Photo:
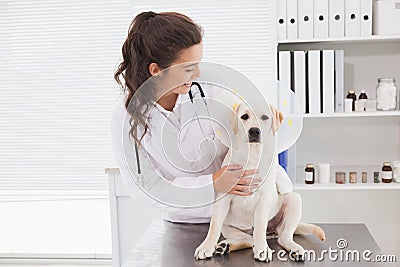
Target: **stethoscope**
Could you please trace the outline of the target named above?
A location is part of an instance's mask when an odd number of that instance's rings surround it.
[[[207,101],[205,99],[205,95],[203,90],[201,86],[198,82],[192,82],[191,87],[188,93],[191,103],[193,104],[195,103],[195,99],[196,93],[192,93],[192,88],[193,86],[197,87],[197,90],[200,95],[201,98],[207,111],[210,117],[210,113],[207,105]],[[137,172],[138,176],[137,181],[142,187],[143,185],[141,167],[138,149],[138,145],[136,141],[134,142],[135,148],[136,160]],[[209,140],[214,140],[215,136],[214,133],[211,138],[207,138],[204,130],[200,122],[198,113],[195,110],[195,115],[196,115],[200,130],[202,131],[204,137]],[[162,112],[161,112],[166,118],[168,120],[167,116]]]
[[[193,104],[194,102],[194,97],[192,93],[192,87],[195,86],[197,87],[198,91],[199,92],[201,97],[205,103],[206,107],[207,105],[207,104],[204,98],[205,98],[205,95],[203,90],[201,86],[198,82],[192,82],[191,88],[188,93],[189,95],[190,100]]]

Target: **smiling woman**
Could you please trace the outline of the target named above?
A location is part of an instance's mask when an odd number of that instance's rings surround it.
[[[141,139],[150,130],[143,116],[150,108],[148,99],[136,98],[140,103],[132,106],[138,108],[134,110],[130,109],[130,103],[133,96],[140,86],[152,76],[157,74],[162,70],[178,63],[198,61],[202,59],[202,30],[200,26],[196,24],[188,17],[182,14],[174,12],[169,12],[157,13],[149,11],[137,15],[130,26],[128,35],[122,48],[123,61],[120,64],[114,76],[115,80],[120,84],[124,91],[128,93],[125,106],[132,117],[133,124],[130,134],[137,140]],[[171,110],[176,99],[176,91],[175,94],[168,96],[161,101],[161,105],[165,105],[167,110]],[[135,136],[133,131],[139,124],[145,128],[144,133],[141,137]],[[120,75],[124,78],[124,83],[121,82]],[[183,87],[187,91],[188,87]]]

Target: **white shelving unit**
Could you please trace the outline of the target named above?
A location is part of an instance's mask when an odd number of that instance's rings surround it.
[[[304,114],[303,132],[296,145],[297,182],[294,186],[294,190],[302,195],[303,201],[303,222],[352,222],[365,223],[384,252],[394,254],[400,259],[400,183],[372,183],[372,171],[379,171],[384,161],[391,161],[400,160],[400,110],[391,111],[361,112],[325,114]],[[345,60],[345,91],[355,90],[358,97],[361,90],[366,90],[369,99],[375,99],[375,93],[378,77],[395,77],[400,88],[400,35],[393,36],[376,36],[332,39],[280,40],[278,46],[278,51],[313,50],[322,50],[327,49],[344,50]],[[348,169],[343,169],[346,173],[346,184],[334,184],[334,172],[338,170],[331,167],[331,184],[304,184],[303,174],[306,163],[314,163],[317,170],[317,163],[329,163],[333,166],[369,166],[369,183],[348,184]],[[357,168],[360,176],[365,167]]]
[[[371,36],[350,37],[336,38],[314,39],[307,39],[285,40],[281,40],[280,39],[279,44],[287,44],[308,43],[319,43],[323,42],[336,43],[348,43],[369,42],[399,42],[400,40],[400,35],[373,35]]]
[[[334,183],[324,184],[316,183],[311,185],[303,183],[297,183],[295,184],[294,185],[294,190],[298,191],[313,190],[400,190],[400,183],[363,183],[349,184],[351,183],[343,184],[338,184]]]
[[[304,114],[304,118],[346,118],[367,117],[396,117],[396,116],[400,117],[400,111],[396,110],[397,111],[386,111],[366,112],[361,112],[341,113],[321,114]]]

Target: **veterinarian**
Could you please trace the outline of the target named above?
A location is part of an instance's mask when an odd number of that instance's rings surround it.
[[[180,103],[188,98],[188,93],[194,80],[200,76],[198,65],[192,63],[201,61],[203,53],[202,28],[185,15],[172,12],[155,13],[151,12],[143,12],[136,16],[130,26],[128,35],[122,47],[123,59],[115,73],[114,78],[121,87],[123,94],[112,116],[112,144],[115,157],[127,192],[134,198],[139,195],[146,196],[149,201],[163,209],[163,218],[173,222],[205,223],[210,221],[213,207],[212,203],[215,191],[244,196],[251,195],[260,181],[256,178],[246,178],[246,176],[254,174],[257,170],[245,170],[239,165],[220,166],[227,152],[227,148],[217,140],[213,140],[213,144],[210,148],[215,155],[212,163],[198,172],[189,172],[178,168],[165,157],[160,137],[165,134],[164,125],[172,121],[176,131],[172,136],[177,135],[182,127],[182,118],[186,112]],[[144,82],[167,68],[176,65],[182,67],[182,74],[187,76],[186,81],[158,99],[148,115],[129,108],[129,104],[139,88]],[[187,155],[198,153],[198,145],[206,137],[212,138],[213,130],[206,122],[201,127],[201,132],[194,122],[184,133],[185,141],[181,145]],[[282,194],[292,191],[292,185],[285,172],[281,171],[277,177],[278,191]],[[208,160],[205,155],[200,160]],[[142,174],[138,181],[138,173]],[[196,105],[190,106],[196,110]],[[181,153],[176,147],[176,153]],[[206,156],[208,151],[202,151]]]

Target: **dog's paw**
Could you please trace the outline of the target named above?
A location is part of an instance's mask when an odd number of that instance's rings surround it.
[[[304,261],[304,253],[305,253],[303,248],[299,245],[295,246],[297,247],[292,248],[289,252],[289,256],[292,261]]]
[[[203,242],[199,247],[197,247],[194,254],[194,258],[197,259],[204,259],[212,257],[215,250],[215,246],[210,244],[206,243]]]
[[[253,248],[254,258],[260,261],[267,262],[272,262],[273,250],[272,251],[266,243],[266,245],[262,247],[258,246],[254,246]]]
[[[230,252],[230,247],[229,243],[225,240],[224,240],[217,244],[217,246],[215,252],[216,255],[220,255],[225,254]]]
[[[290,259],[293,261],[304,261],[304,252],[302,253],[298,251],[293,251],[293,250],[289,252],[290,256]]]

